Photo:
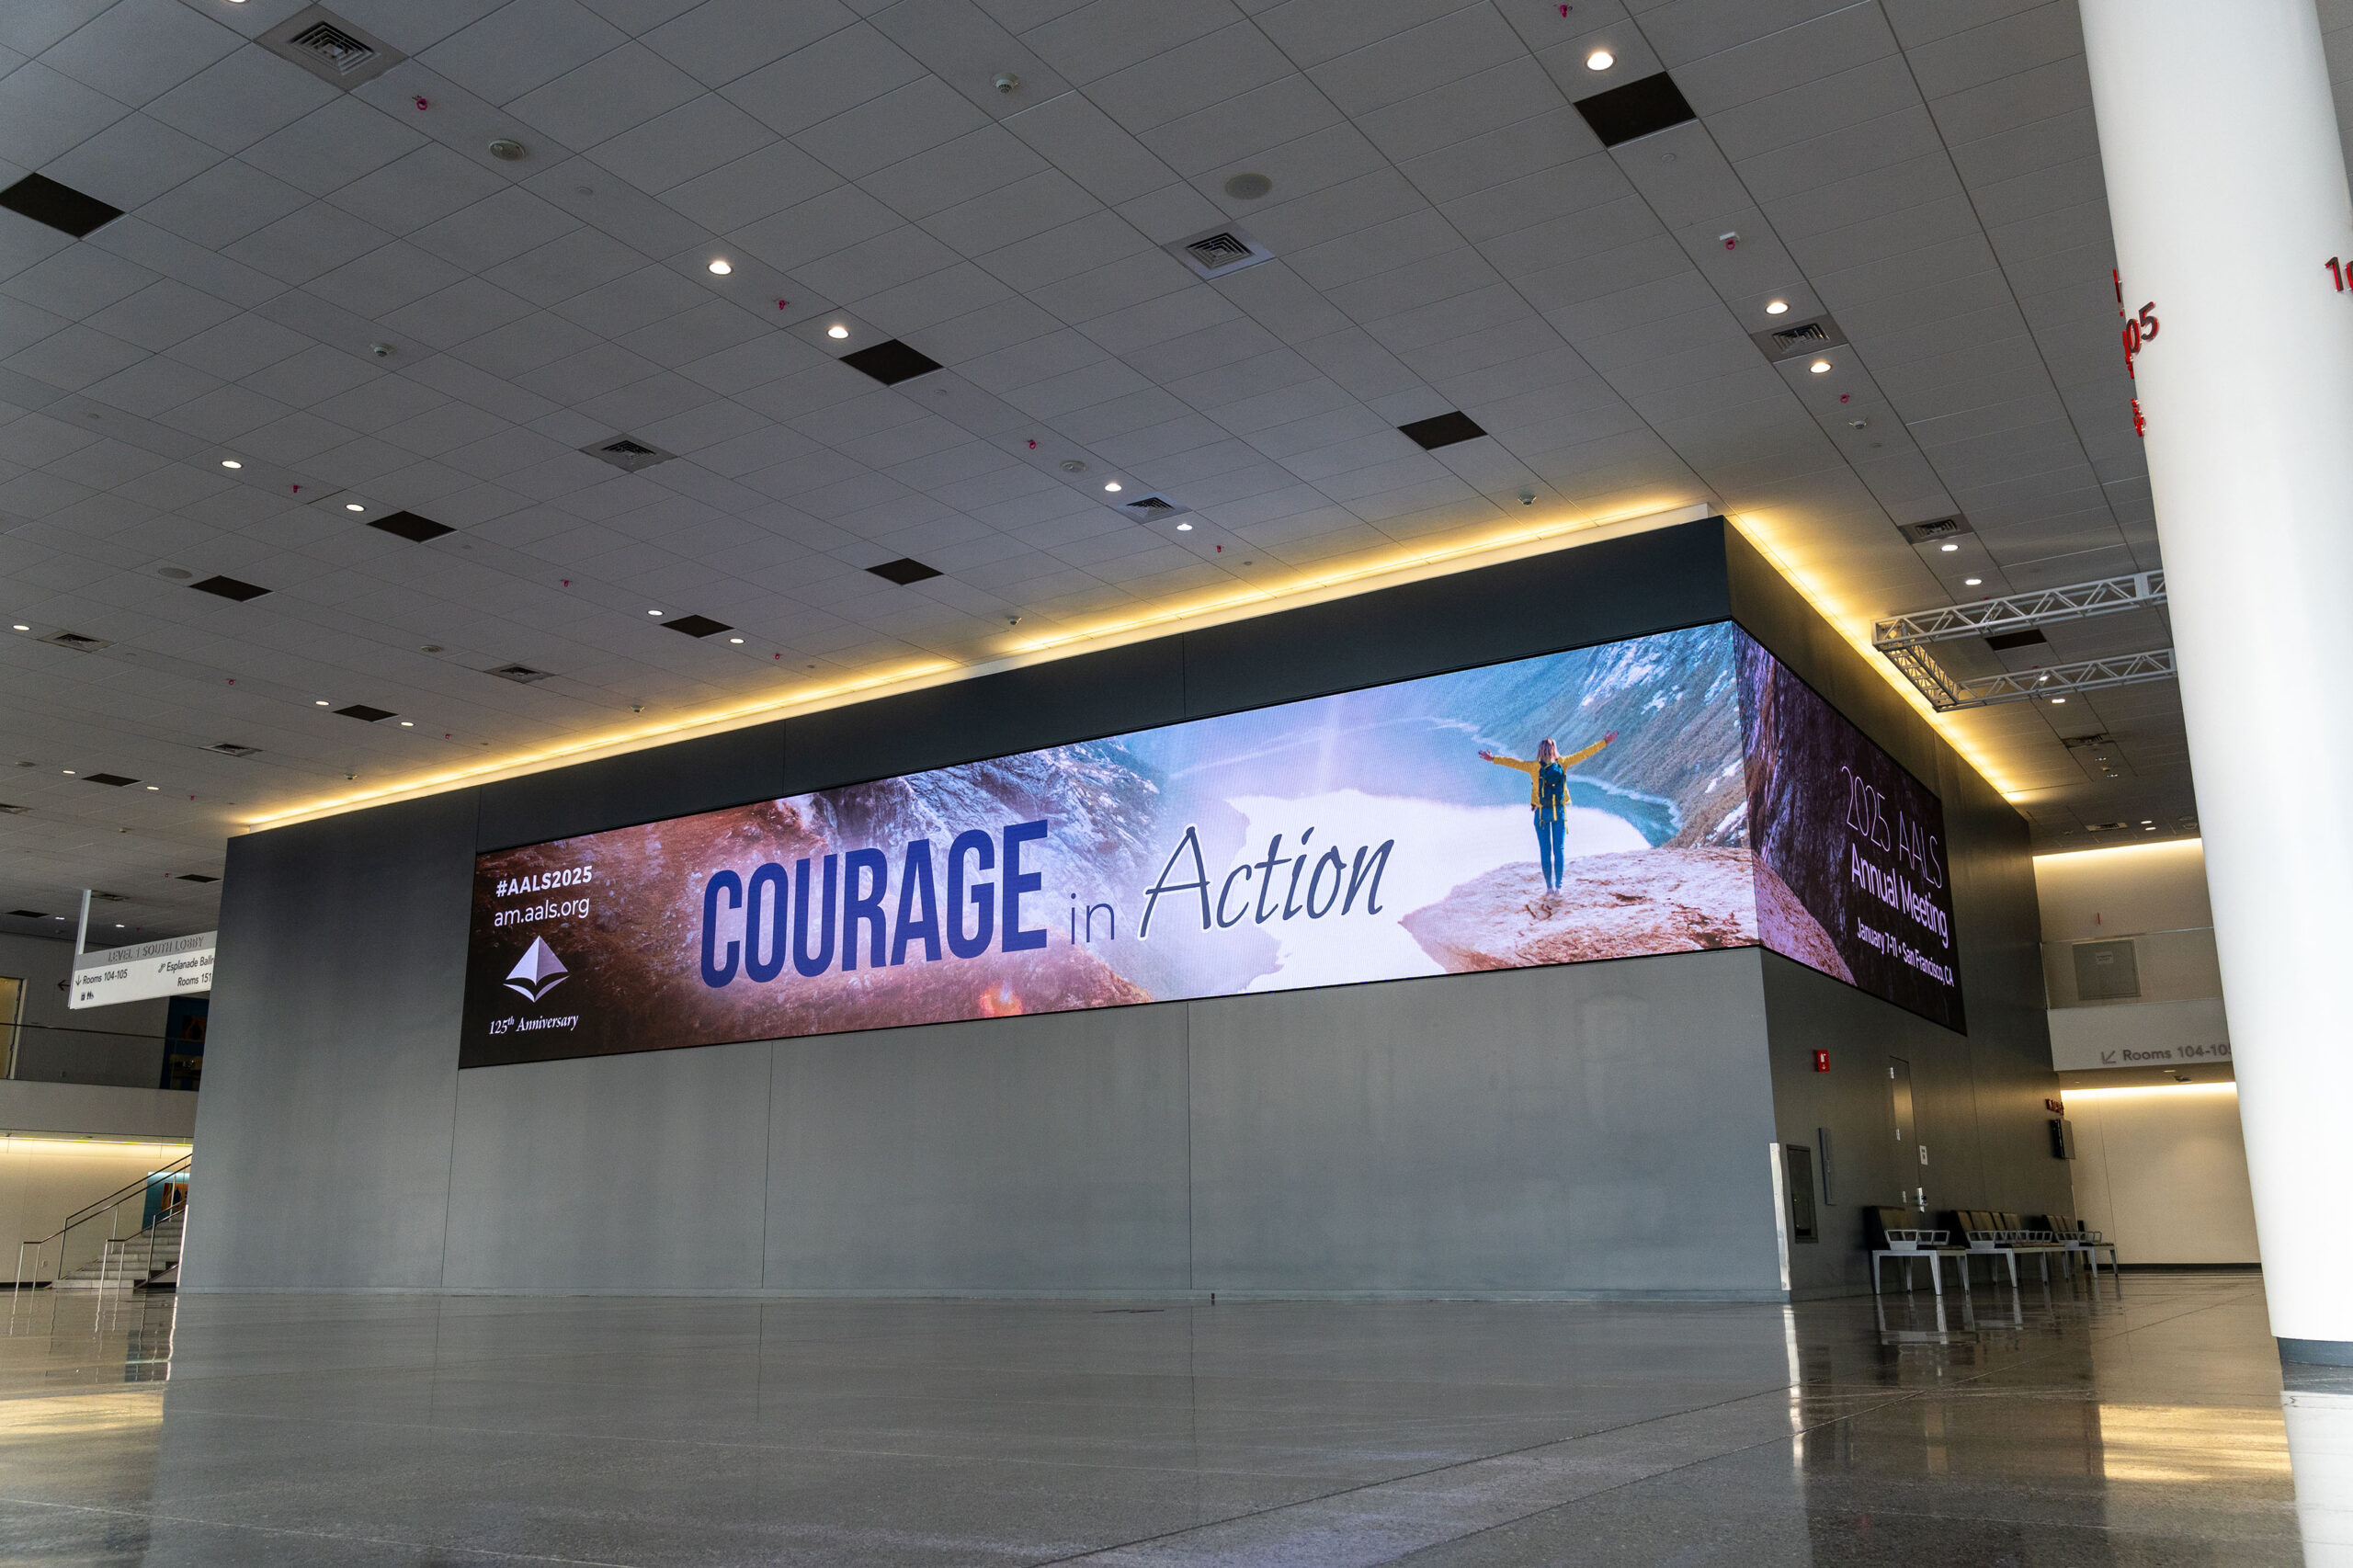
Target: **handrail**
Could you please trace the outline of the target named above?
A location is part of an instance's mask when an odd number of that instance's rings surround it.
[[[75,1228],[103,1214],[109,1214],[135,1198],[142,1198],[158,1179],[187,1175],[192,1164],[192,1152],[164,1169],[153,1172],[70,1217],[57,1231],[37,1242],[20,1242],[12,1288],[20,1291],[27,1278],[24,1264],[26,1248],[33,1248],[30,1283],[38,1290],[40,1267],[48,1244],[55,1241],[60,1248],[57,1268],[63,1275],[65,1253],[63,1239]],[[172,1211],[185,1208],[185,1201],[172,1206]],[[109,1234],[109,1244],[118,1239]]]
[[[41,1245],[62,1235],[67,1231],[101,1212],[116,1207],[134,1195],[142,1195],[158,1176],[168,1176],[178,1173],[192,1164],[192,1153],[182,1157],[171,1165],[152,1173],[77,1212],[64,1222],[58,1231],[43,1240]]]

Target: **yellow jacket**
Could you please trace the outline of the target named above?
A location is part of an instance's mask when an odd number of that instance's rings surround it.
[[[1495,765],[1514,768],[1528,774],[1530,779],[1530,805],[1533,810],[1538,804],[1539,772],[1541,766],[1540,762],[1499,756],[1487,758]],[[1559,761],[1564,769],[1594,756],[1610,742],[1604,739],[1573,754],[1561,754]]]

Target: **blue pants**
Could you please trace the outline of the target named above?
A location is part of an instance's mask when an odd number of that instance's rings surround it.
[[[1547,812],[1540,810],[1532,812],[1543,874],[1548,889],[1558,889],[1563,876],[1565,814],[1561,812]]]

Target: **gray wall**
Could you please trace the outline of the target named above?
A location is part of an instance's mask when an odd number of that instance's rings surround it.
[[[2050,1155],[2043,1100],[2060,1093],[2050,1050],[2040,955],[2040,924],[2027,823],[1776,573],[1735,536],[1729,545],[1733,610],[1741,624],[1939,795],[1944,809],[1967,1035],[1956,1034],[1775,955],[1765,955],[1763,972],[1779,1139],[1814,1147],[1822,1242],[1791,1249],[1792,1285],[1802,1295],[1869,1289],[1862,1209],[1907,1201],[1923,1186],[1931,1210],[1977,1207],[2040,1213],[2072,1209],[2069,1166]],[[1910,1065],[1917,1142],[1928,1150],[1928,1165],[1894,1142],[1886,1063],[1892,1056]],[[1813,1071],[1814,1050],[1831,1051],[1830,1073]],[[1824,1169],[1820,1134],[1829,1131],[1831,1158]]]
[[[74,964],[70,927],[63,939],[0,935],[0,973],[26,982],[20,1038],[15,1076],[23,1080],[157,1089],[161,1080],[167,1000],[161,998],[76,1011],[69,1007],[66,983]]]
[[[1754,951],[1719,952],[472,1071],[455,1070],[471,859],[475,852],[1729,617],[1739,567],[1720,524],[1697,524],[239,840],[231,846],[186,1275],[189,1287],[841,1291],[1766,1294],[1779,1289],[1767,1147],[1776,1135],[1776,962]],[[1910,1017],[1835,985],[1857,1031]],[[1904,740],[1938,778],[1935,744]]]
[[[255,1102],[242,1074],[206,1091],[188,1286],[347,1284],[477,1290],[841,1293],[1771,1295],[1778,1285],[1766,1147],[1773,1136],[1757,953],[1734,951],[467,1071],[404,1074],[412,1092],[368,1096],[413,1145],[312,1136],[293,1100],[352,1094],[356,1057],[313,1040],[305,1093]],[[265,1162],[215,1153],[223,1103],[242,1123],[263,1108],[288,1130]],[[367,1171],[387,1188],[376,1219],[353,1224],[324,1205]],[[230,1222],[270,1204],[268,1223]]]

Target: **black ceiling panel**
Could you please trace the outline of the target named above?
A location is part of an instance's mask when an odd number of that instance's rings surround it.
[[[1433,449],[1485,436],[1486,432],[1467,415],[1457,410],[1399,426],[1401,431],[1426,449]]]
[[[396,715],[392,711],[364,704],[353,704],[333,710],[337,714],[373,723]]]
[[[2047,645],[2048,640],[2044,632],[2035,628],[1989,636],[1984,639],[1988,647],[1996,653],[2025,647]]]
[[[1615,146],[1696,119],[1696,114],[1669,75],[1662,72],[1580,100],[1574,105],[1605,146]]]
[[[84,776],[86,782],[119,788],[130,786],[138,782],[136,778],[116,775],[107,772],[98,772]]]
[[[661,623],[669,629],[695,638],[703,638],[733,629],[727,624],[699,614],[693,614],[666,620]]]
[[[223,575],[216,575],[188,585],[193,589],[241,602],[262,597],[272,590]]]
[[[841,361],[886,385],[892,385],[941,369],[940,363],[899,340],[893,339],[840,356]]]
[[[32,173],[0,192],[0,205],[79,239],[122,214],[119,209],[38,174]]]
[[[939,571],[911,558],[902,558],[869,568],[870,572],[895,584],[905,585],[942,575]]]
[[[368,526],[418,543],[426,542],[456,531],[450,528],[405,509],[384,517],[369,520]]]

